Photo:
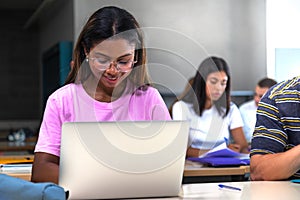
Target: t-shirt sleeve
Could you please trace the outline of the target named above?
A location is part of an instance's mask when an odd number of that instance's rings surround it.
[[[243,120],[244,118],[245,117],[247,112],[245,106],[245,104],[244,104],[240,106],[239,109],[240,113],[242,117]]]
[[[241,116],[240,112],[237,106],[235,105],[237,104],[231,103],[230,108],[230,128],[231,130],[239,127],[243,127],[244,125],[243,120]]]
[[[152,88],[151,97],[151,119],[154,120],[171,120],[171,117],[168,109],[163,99],[157,89]],[[144,106],[148,107],[147,105]]]
[[[179,102],[174,103],[172,109],[172,116],[173,120],[186,120],[185,114],[186,115],[184,112],[184,106],[182,101],[177,101]]]
[[[58,104],[58,100],[50,96],[48,100],[47,101],[46,105],[42,122],[40,127],[38,140],[35,148],[35,152],[43,152],[51,154],[58,156],[60,156],[60,149],[61,131],[62,123],[60,118],[59,117],[59,113],[60,109]]]

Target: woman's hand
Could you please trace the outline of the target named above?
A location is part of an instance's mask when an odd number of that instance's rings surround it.
[[[239,148],[239,151],[237,152],[244,153],[249,153],[249,146],[245,138],[245,137],[242,127],[238,127],[238,128],[233,129],[232,128],[231,133],[233,137],[234,144],[233,143],[234,147],[230,147],[230,144],[228,147],[233,150],[236,151],[237,151],[237,148]],[[236,147],[235,145],[239,145],[239,147]]]
[[[238,144],[230,144],[229,143],[228,148],[236,152],[241,152],[241,146]]]
[[[209,149],[200,150],[200,149],[190,147],[187,149],[186,156],[187,157],[198,157],[205,153],[209,151]]]

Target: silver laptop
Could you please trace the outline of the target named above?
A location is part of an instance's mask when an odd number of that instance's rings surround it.
[[[124,122],[72,122],[63,124],[62,132],[60,161],[59,170],[59,185],[69,192],[69,199],[101,199],[155,197],[161,197],[178,196],[181,189],[182,178],[184,169],[185,157],[188,139],[189,125],[187,121],[136,121]]]

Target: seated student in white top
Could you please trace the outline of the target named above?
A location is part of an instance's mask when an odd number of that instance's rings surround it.
[[[241,115],[243,119],[244,125],[243,129],[245,134],[246,139],[248,143],[251,143],[252,135],[255,127],[256,119],[256,113],[258,105],[259,102],[262,97],[268,90],[270,88],[277,83],[276,81],[270,78],[262,78],[257,84],[255,88],[255,91],[253,100],[251,100],[240,105],[240,107],[239,107]]]
[[[195,76],[190,90],[172,106],[172,116],[174,120],[190,120],[190,129],[189,146],[187,152],[187,157],[196,157],[215,147],[225,141],[229,141],[233,140],[234,144],[228,144],[229,148],[239,152],[248,153],[248,146],[243,131],[243,122],[237,106],[231,102],[230,95],[230,77],[229,68],[224,59],[217,57],[207,57],[200,65]]]

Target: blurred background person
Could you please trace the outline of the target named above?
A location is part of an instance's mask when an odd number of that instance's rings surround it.
[[[225,142],[227,142],[228,147],[235,151],[246,153],[248,150],[248,146],[243,131],[243,122],[237,106],[232,102],[230,97],[231,83],[229,68],[227,62],[222,58],[213,56],[205,59],[200,65],[192,82],[191,88],[172,106],[172,116],[174,120],[186,120],[190,121],[190,127],[189,146],[187,150],[187,157],[196,157]],[[234,141],[230,145],[229,141]]]
[[[251,100],[240,105],[239,109],[243,120],[244,124],[243,128],[247,142],[248,142],[249,145],[251,142],[252,135],[255,127],[256,119],[256,113],[258,105],[259,102],[262,97],[268,90],[270,88],[277,83],[274,79],[269,78],[265,77],[267,78],[260,79],[255,88],[254,96],[253,100]]]

